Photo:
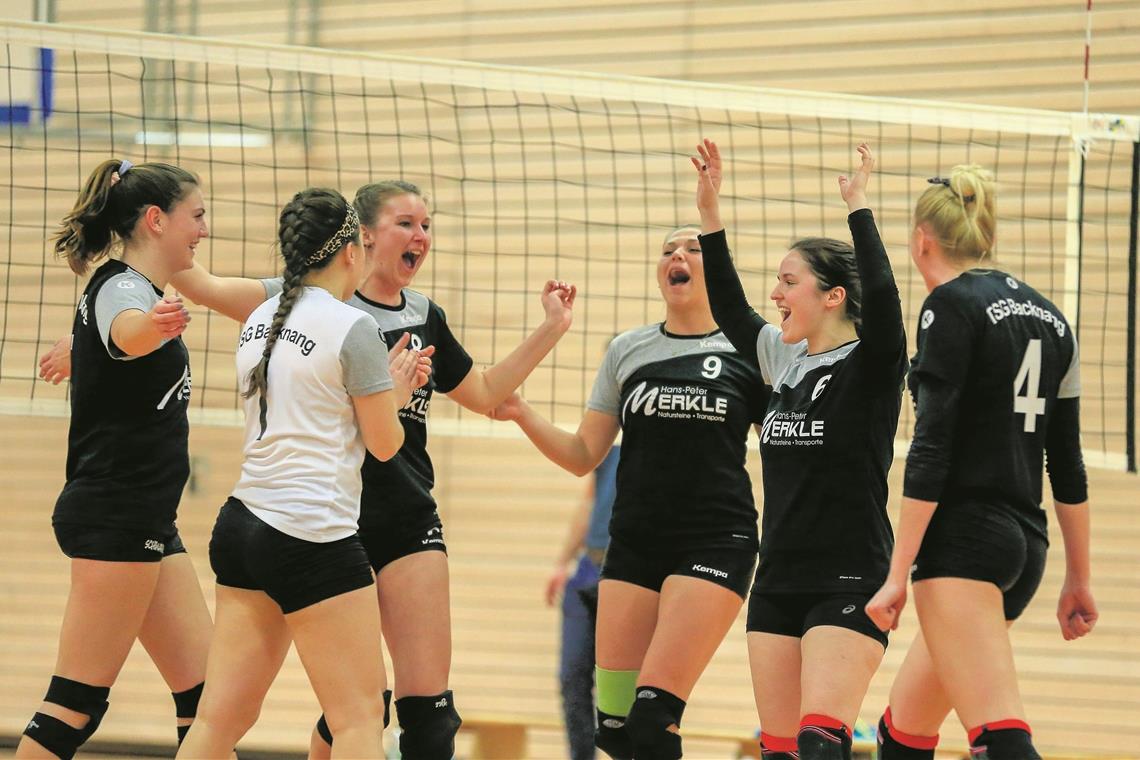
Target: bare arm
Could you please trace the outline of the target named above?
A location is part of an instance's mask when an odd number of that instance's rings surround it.
[[[589,485],[571,517],[567,532],[556,558],[545,588],[545,598],[547,606],[552,606],[563,591],[571,570],[571,564],[584,546],[589,524],[595,489],[592,478]]]
[[[265,287],[258,279],[241,277],[225,277],[214,275],[196,262],[192,268],[177,273],[171,276],[170,283],[175,289],[196,304],[204,306],[242,323],[267,297]]]
[[[561,429],[539,415],[517,393],[490,411],[489,416],[497,420],[514,420],[540,452],[557,465],[578,476],[583,476],[592,472],[605,457],[617,436],[619,425],[616,417],[592,410],[587,410],[576,432],[572,433]]]
[[[1100,616],[1091,591],[1090,532],[1089,505],[1087,501],[1079,504],[1066,504],[1056,500],[1055,507],[1058,524],[1062,532],[1065,549],[1066,573],[1058,604],[1057,615],[1064,640],[1073,640],[1090,633]]]
[[[508,398],[545,357],[570,327],[577,288],[564,282],[551,280],[543,287],[542,300],[546,315],[544,322],[504,359],[486,370],[469,372],[459,385],[446,394],[462,406],[485,415]]]
[[[115,316],[111,324],[109,334],[116,347],[126,355],[135,357],[147,355],[160,347],[164,341],[171,340],[181,335],[190,320],[190,315],[179,298],[168,297],[158,301],[147,313],[137,309],[126,309]]]

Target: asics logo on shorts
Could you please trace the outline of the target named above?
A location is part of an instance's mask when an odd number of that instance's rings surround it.
[[[160,553],[164,553],[164,543],[158,541],[153,539],[147,539],[144,543],[144,550],[154,551]]]
[[[653,691],[648,689],[644,689],[640,691],[636,695],[638,699],[655,699],[658,695]]]
[[[446,696],[437,701],[434,706],[437,708],[443,708],[448,706],[448,702]]]
[[[698,564],[694,564],[692,567],[692,571],[709,574],[719,578],[728,579],[728,575],[727,572]]]
[[[846,615],[851,613],[856,610],[856,605],[848,605],[842,610],[842,614]]]
[[[625,722],[622,720],[612,718],[608,718],[602,721],[602,725],[607,728],[614,729],[618,729],[623,727]]]

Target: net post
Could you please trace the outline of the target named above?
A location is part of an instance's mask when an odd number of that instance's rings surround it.
[[[1063,312],[1079,336],[1080,309],[1081,261],[1082,256],[1083,232],[1085,152],[1085,136],[1074,134],[1068,164],[1067,196],[1066,207],[1066,239],[1064,261],[1064,289]]]
[[[1128,278],[1126,368],[1126,426],[1125,430],[1126,448],[1126,467],[1129,472],[1137,473],[1136,442],[1136,365],[1137,343],[1137,276],[1138,236],[1140,236],[1140,140],[1133,143],[1131,174],[1131,187],[1129,224]]]

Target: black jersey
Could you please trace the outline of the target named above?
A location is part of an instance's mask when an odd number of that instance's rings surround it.
[[[808,355],[806,343],[784,344],[780,328],[766,322],[748,306],[732,265],[724,232],[701,236],[707,286],[715,317],[733,343],[756,360],[773,392],[761,429],[761,454],[764,483],[763,532],[755,587],[767,593],[851,591],[874,592],[886,578],[894,538],[887,514],[887,475],[891,463],[907,362],[905,337],[898,294],[888,260],[869,210],[858,210],[849,216],[863,292],[863,321],[859,339],[817,355]]]
[[[1079,503],[1088,497],[1080,455],[1076,409],[1080,392],[1078,349],[1074,334],[1058,307],[1027,284],[1001,271],[972,269],[934,289],[925,300],[919,320],[918,351],[914,358],[909,383],[919,411],[914,441],[907,463],[904,491],[908,497],[939,502],[939,509],[952,508],[955,503],[972,502],[1008,510],[1037,533],[1047,537],[1045,513],[1041,508],[1043,450],[1048,450],[1055,496],[1065,503]]]
[[[599,372],[587,407],[619,418],[623,435],[610,528],[612,538],[639,547],[756,547],[757,515],[746,465],[748,429],[762,418],[769,394],[755,366],[739,355],[719,331],[705,336],[678,336],[667,333],[660,323],[625,332],[612,341]]]
[[[189,475],[187,410],[191,386],[188,352],[181,338],[167,341],[146,356],[129,357],[116,346],[110,336],[111,323],[119,313],[133,308],[147,313],[163,295],[147,278],[116,259],[97,268],[81,297],[73,324],[71,409],[65,486],[57,501],[53,517],[55,523],[138,528],[144,530],[169,527],[174,520],[181,493]]]
[[[431,375],[427,384],[415,390],[411,399],[399,412],[406,439],[398,453],[387,461],[380,461],[368,453],[362,469],[363,483],[360,520],[360,529],[415,530],[428,527],[435,520],[436,504],[431,493],[434,483],[434,471],[427,449],[427,417],[434,391],[446,393],[458,386],[472,369],[473,361],[449,329],[443,309],[419,292],[403,289],[401,306],[388,306],[372,301],[357,292],[347,303],[369,314],[376,320],[385,343],[392,347],[406,331],[411,335],[409,347],[416,350],[435,345]]]

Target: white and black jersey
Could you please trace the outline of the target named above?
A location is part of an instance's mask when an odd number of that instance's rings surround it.
[[[617,417],[623,432],[610,530],[612,538],[638,548],[674,549],[684,547],[756,547],[757,515],[745,462],[749,427],[762,419],[769,393],[755,366],[737,353],[720,331],[698,337],[668,334],[661,323],[624,332],[612,341],[605,356],[588,403],[590,409]]]
[[[862,324],[858,339],[820,354],[808,355],[806,342],[784,344],[779,327],[766,322],[749,307],[732,264],[724,232],[701,236],[706,278],[714,315],[733,343],[755,360],[773,391],[760,433],[764,488],[764,505],[760,557],[754,589],[770,593],[796,593],[846,591],[874,593],[885,580],[894,538],[886,511],[887,485],[907,363],[906,344],[898,293],[888,260],[869,210],[863,209],[848,216],[862,287]]]
[[[65,485],[54,509],[53,523],[123,527],[144,531],[169,528],[175,519],[178,502],[189,474],[187,410],[191,389],[188,352],[181,338],[167,341],[146,356],[128,357],[110,338],[113,319],[127,309],[148,312],[164,295],[147,278],[117,259],[99,266],[82,294],[73,324],[71,410]]]
[[[388,346],[394,345],[406,331],[411,335],[409,347],[417,350],[435,345],[431,375],[427,384],[415,391],[412,398],[399,412],[405,435],[405,441],[399,452],[389,460],[382,462],[367,454],[364,462],[360,525],[362,531],[383,530],[405,535],[429,529],[437,521],[436,504],[431,492],[434,486],[434,469],[427,450],[427,417],[434,392],[447,393],[457,387],[472,369],[473,361],[450,330],[443,309],[419,292],[404,288],[399,306],[388,306],[371,300],[356,292],[347,304],[371,316],[379,326],[382,338]],[[280,279],[263,280],[269,294],[280,293]]]
[[[908,497],[940,503],[939,510],[968,502],[1008,511],[1041,536],[1046,537],[1046,514],[1041,508],[1043,450],[1046,454],[1055,498],[1063,503],[1082,503],[1088,495],[1079,439],[1079,359],[1075,335],[1059,308],[1027,284],[1001,271],[974,269],[934,289],[924,303],[919,319],[918,350],[912,365],[909,384],[917,407],[916,430],[907,461],[904,491]]]
[[[361,469],[365,451],[351,398],[392,389],[387,354],[374,320],[319,287],[305,286],[280,332],[268,366],[267,392],[244,400],[246,422],[241,475],[233,493],[255,516],[280,532],[309,542],[328,543],[356,534],[360,507]],[[252,313],[241,330],[236,357],[238,376],[242,385],[261,359],[269,330],[280,299],[279,295],[267,300]]]

